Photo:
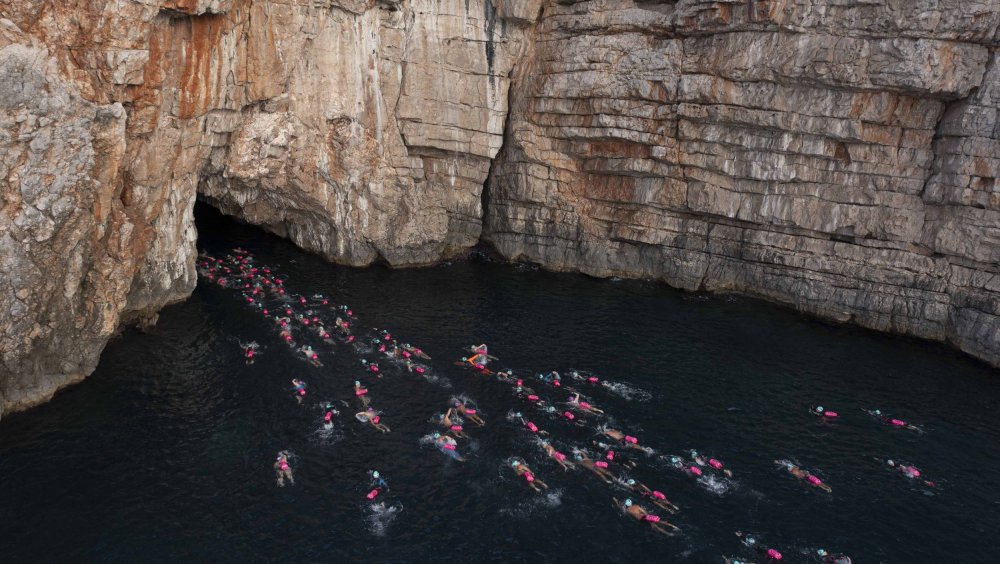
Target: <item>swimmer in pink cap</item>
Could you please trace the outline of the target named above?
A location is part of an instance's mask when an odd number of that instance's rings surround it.
[[[629,498],[621,502],[617,498],[613,498],[614,504],[626,514],[641,523],[648,523],[653,530],[665,535],[670,535],[680,530],[679,528],[658,516],[649,512]]]

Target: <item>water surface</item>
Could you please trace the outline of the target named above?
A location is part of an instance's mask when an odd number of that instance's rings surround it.
[[[129,331],[108,346],[94,375],[39,408],[0,421],[0,551],[7,561],[349,560],[419,562],[458,558],[470,561],[719,561],[720,555],[744,555],[733,531],[753,531],[793,562],[815,562],[803,553],[819,547],[851,554],[857,562],[989,562],[1000,517],[1000,428],[995,424],[1000,388],[995,371],[944,346],[821,323],[755,300],[681,293],[655,283],[596,279],[483,262],[458,262],[424,270],[343,269],[297,250],[286,242],[200,209],[200,246],[218,255],[239,244],[288,275],[287,287],[303,294],[322,292],[354,308],[358,327],[386,328],[430,353],[432,372],[453,386],[434,385],[385,363],[381,380],[365,373],[353,348],[313,341],[324,365],[317,369],[290,352],[267,323],[233,291],[202,282],[189,301],[166,308],[151,333]],[[527,381],[537,372],[581,368],[649,394],[618,394],[599,386],[585,391],[615,422],[663,455],[696,448],[724,460],[736,480],[714,491],[665,465],[657,456],[635,456],[638,467],[627,474],[664,491],[683,511],[670,518],[684,533],[666,539],[625,518],[611,504],[626,494],[581,471],[565,473],[545,458],[523,430],[503,417],[511,409],[522,409],[563,444],[586,444],[597,435],[532,413],[509,386],[451,365],[464,346],[482,342]],[[470,461],[458,464],[418,440],[435,429],[427,420],[458,392],[476,399],[489,421],[459,445]],[[382,436],[343,415],[336,436],[323,436],[318,400],[353,400],[352,381],[362,379],[394,432]],[[393,519],[372,519],[364,497],[371,468],[378,468],[391,484],[390,503],[400,509]],[[775,470],[772,460],[789,457],[818,472],[835,490],[830,496]],[[551,487],[549,495],[535,495],[511,475],[506,460],[521,455]],[[892,457],[913,463],[939,485],[928,489],[887,470],[879,460]],[[293,451],[296,485],[276,488],[271,462],[280,448]],[[861,410],[875,407],[922,426],[923,434],[881,425]],[[841,412],[841,421],[827,425],[807,412],[816,403]],[[307,380],[310,394],[300,406],[288,390],[293,376]],[[254,340],[264,347],[256,363],[247,367],[239,343]],[[561,402],[565,395],[531,381],[542,397]]]

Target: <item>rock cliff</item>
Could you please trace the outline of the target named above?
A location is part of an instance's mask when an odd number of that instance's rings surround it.
[[[788,1],[592,1],[547,2],[526,58],[516,66],[505,146],[494,164],[489,182],[486,237],[507,257],[595,275],[652,277],[685,289],[736,292],[763,297],[818,316],[950,343],[995,365],[1000,364],[1000,128],[999,2],[937,0],[846,2]]]
[[[682,288],[741,292],[762,296],[813,314],[952,343],[974,355],[1000,365],[1000,184],[1000,65],[1000,0],[739,1],[559,0],[0,0],[0,401],[0,412],[27,408],[92,371],[105,343],[123,323],[154,321],[157,308],[186,296],[195,285],[192,207],[197,195],[223,210],[343,264],[425,265],[466,250],[484,237],[508,257],[591,274],[653,277]]]

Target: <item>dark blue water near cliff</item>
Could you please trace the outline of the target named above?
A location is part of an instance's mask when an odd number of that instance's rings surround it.
[[[747,555],[732,532],[752,531],[792,562],[816,562],[804,553],[818,547],[849,553],[858,562],[992,562],[1000,516],[1000,382],[997,372],[942,346],[821,323],[754,300],[680,293],[650,282],[601,280],[482,262],[461,262],[419,270],[351,269],[333,266],[278,239],[199,209],[200,245],[219,255],[238,244],[288,275],[287,287],[304,294],[323,292],[354,307],[358,327],[385,327],[430,353],[432,371],[452,384],[450,390],[385,365],[381,380],[363,372],[358,355],[345,345],[317,346],[323,368],[301,361],[234,291],[202,283],[188,301],[164,309],[157,327],[148,333],[129,331],[107,347],[96,373],[43,406],[0,422],[0,551],[5,561],[438,561],[719,561],[721,555]],[[541,370],[584,368],[625,386],[587,388],[585,394],[611,414],[613,422],[656,449],[657,456],[633,455],[638,467],[627,474],[664,491],[683,510],[671,518],[684,532],[668,539],[622,516],[610,500],[626,495],[584,471],[562,472],[504,415],[513,408],[529,411],[505,384],[451,365],[463,346],[486,341],[500,362],[528,378],[540,395],[559,401],[563,395],[530,379]],[[476,399],[488,421],[459,447],[470,459],[461,465],[418,440],[435,428],[428,420],[457,392]],[[321,434],[320,399],[352,400],[352,381],[363,379],[393,432],[382,436],[343,414],[334,437]],[[658,456],[692,448],[714,455],[735,471],[734,481],[707,486],[670,468]],[[372,467],[389,477],[392,517],[373,517],[363,501]],[[793,458],[834,487],[831,495],[808,487],[774,468],[773,459]],[[521,455],[552,489],[537,496],[510,474],[507,459]],[[592,433],[530,412],[561,444],[590,442]],[[276,488],[271,463],[279,449],[292,450],[296,485]],[[877,459],[898,458],[917,465],[938,487],[927,487],[890,471]],[[892,428],[861,411],[875,407],[922,426],[924,433]],[[289,380],[297,375],[309,383],[309,397],[299,406],[289,392]],[[254,340],[264,347],[256,363],[246,367],[239,343]],[[816,403],[841,412],[840,421],[827,424],[807,412]]]

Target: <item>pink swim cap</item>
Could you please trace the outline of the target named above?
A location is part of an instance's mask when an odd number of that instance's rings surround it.
[[[777,560],[781,560],[782,558],[782,554],[778,551],[772,548],[767,550],[767,555],[771,558]]]

